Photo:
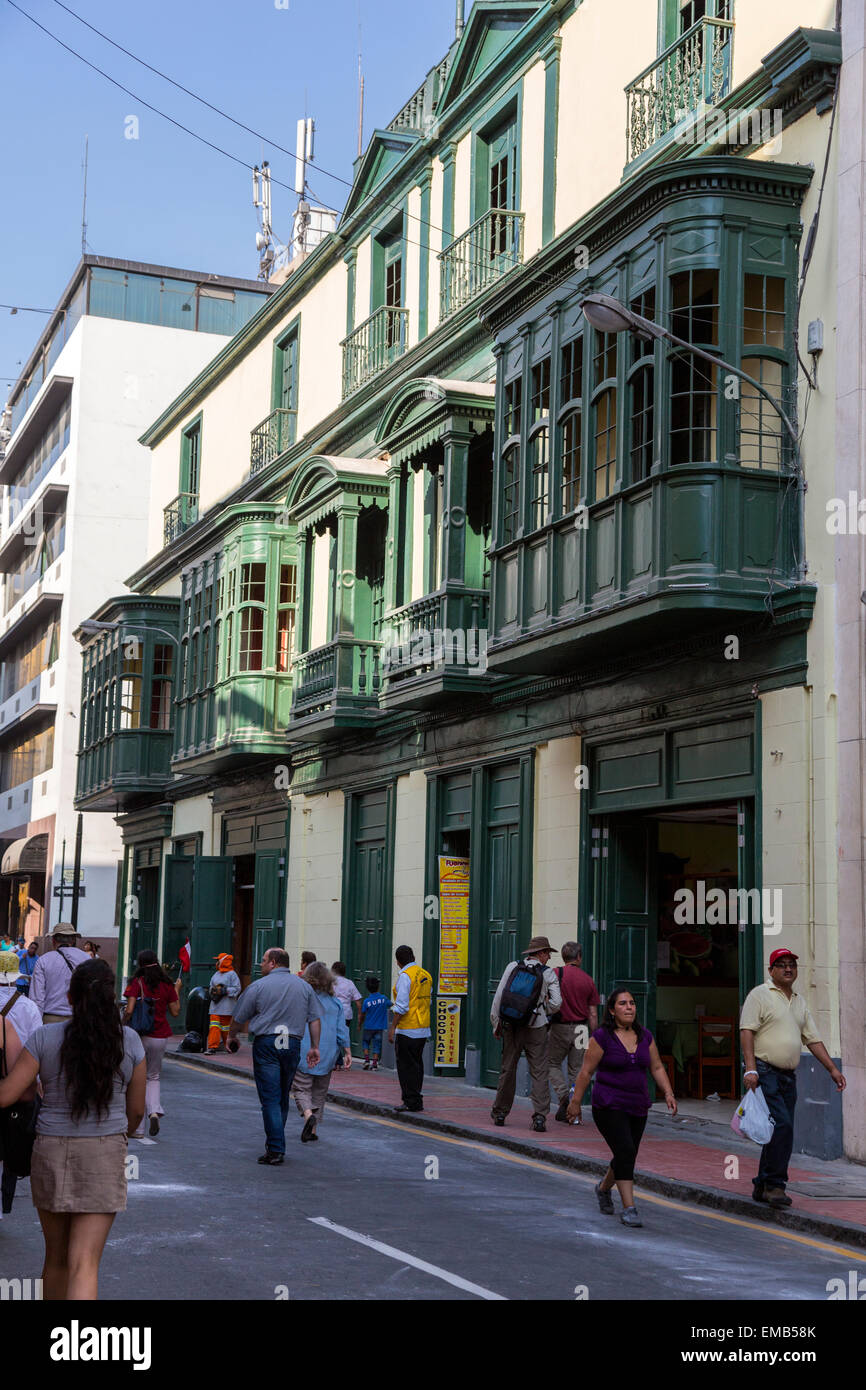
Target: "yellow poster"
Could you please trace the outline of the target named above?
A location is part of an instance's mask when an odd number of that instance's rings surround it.
[[[434,1063],[435,1067],[459,1067],[459,1048],[461,1001],[441,997],[437,1000]]]
[[[438,994],[447,996],[464,995],[468,992],[469,858],[439,856],[439,871],[440,940]]]

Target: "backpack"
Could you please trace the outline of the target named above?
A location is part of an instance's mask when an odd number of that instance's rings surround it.
[[[139,981],[140,989],[128,1025],[134,1031],[141,1035],[149,1035],[154,1027],[155,1017],[154,998],[145,995],[143,983]]]
[[[530,1023],[537,1010],[544,981],[544,966],[539,962],[531,964],[523,960],[516,964],[509,977],[502,992],[499,1008],[500,1020],[518,1026]]]

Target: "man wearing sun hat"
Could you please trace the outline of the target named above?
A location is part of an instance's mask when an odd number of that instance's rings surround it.
[[[91,957],[76,945],[79,935],[76,928],[70,923],[61,922],[53,929],[52,938],[54,949],[39,957],[32,975],[29,998],[41,1012],[43,1024],[59,1022],[71,1017],[72,1009],[68,1000],[69,978],[78,965],[89,961]]]
[[[497,1126],[502,1126],[512,1107],[516,1086],[517,1067],[521,1056],[525,1053],[531,1077],[531,1095],[533,1107],[532,1129],[537,1132],[546,1132],[546,1118],[550,1108],[549,1071],[549,1017],[561,1008],[562,1001],[559,980],[548,962],[556,949],[551,946],[547,937],[532,937],[520,960],[509,963],[502,975],[491,1007],[491,1020],[495,1036],[503,1040],[503,1053],[498,1086],[490,1116]]]
[[[774,1123],[772,1139],[762,1149],[758,1173],[753,1180],[753,1198],[777,1209],[792,1205],[785,1190],[788,1179],[788,1166],[793,1148],[796,1099],[796,1071],[804,1044],[826,1069],[840,1092],[845,1089],[846,1081],[833,1062],[820,1038],[806,1001],[793,987],[798,975],[798,957],[791,949],[780,947],[771,953],[769,961],[770,983],[759,985],[749,993],[744,1002],[740,1020],[741,1047],[744,1061],[744,1083],[751,1091],[760,1086]]]

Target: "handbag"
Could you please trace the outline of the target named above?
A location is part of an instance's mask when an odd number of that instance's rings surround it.
[[[140,992],[137,997],[128,1025],[131,1029],[141,1035],[151,1034],[155,1021],[154,999],[145,995],[143,985],[140,981]]]
[[[31,1101],[18,1101],[7,1107],[0,1109],[0,1154],[4,1167],[16,1177],[30,1177],[32,1153],[36,1132],[36,1124],[40,1103],[38,1097]],[[0,1053],[0,1078],[8,1075],[6,1040],[6,1016],[17,1001],[17,994],[7,1004],[0,1013],[3,1031],[2,1049]]]

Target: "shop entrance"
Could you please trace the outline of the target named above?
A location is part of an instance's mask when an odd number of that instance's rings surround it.
[[[755,983],[762,936],[759,901],[756,892],[751,803],[735,802],[689,808],[648,811],[639,816],[617,815],[593,818],[590,833],[594,909],[589,918],[587,965],[605,996],[618,986],[628,987],[635,996],[640,1018],[654,1034],[678,1098],[736,1095],[739,1062],[737,1018],[741,1001]]]
[[[253,967],[253,917],[255,885],[255,855],[236,856],[233,861],[234,878],[231,949],[235,970],[239,975],[244,989],[251,982]]]

